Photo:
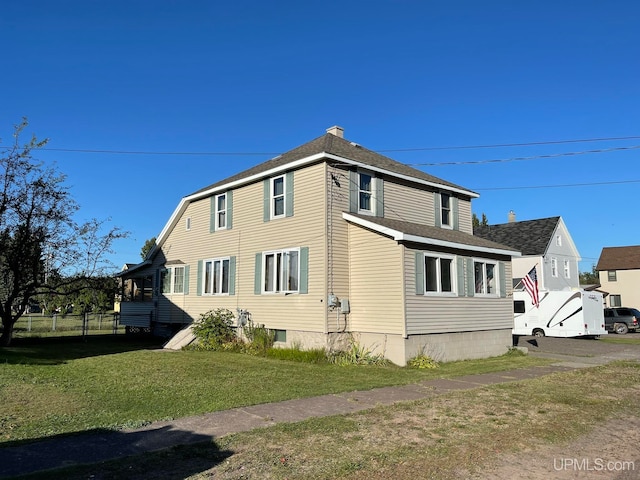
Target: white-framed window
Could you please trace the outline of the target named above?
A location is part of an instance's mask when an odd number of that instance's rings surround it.
[[[286,213],[285,209],[286,187],[285,175],[275,177],[270,180],[271,184],[270,187],[271,197],[270,201],[271,209],[271,218],[277,218],[284,217]]]
[[[191,229],[191,217],[186,217],[185,223],[185,227],[186,231],[190,231]]]
[[[299,291],[300,279],[300,248],[264,252],[262,256],[262,284],[264,293],[295,293]]]
[[[168,294],[185,294],[185,285],[187,280],[186,273],[186,266],[172,266],[166,268],[162,273],[162,292]]]
[[[358,172],[358,209],[359,213],[374,213],[374,177],[368,173]]]
[[[222,194],[216,195],[214,203],[215,205],[215,230],[223,230],[227,228],[227,197],[226,193]]]
[[[230,257],[220,258],[204,260],[202,266],[202,295],[229,295],[230,263]]]
[[[456,266],[455,257],[427,252],[423,254],[425,267],[424,274],[425,284],[424,289],[425,295],[456,295]]]
[[[570,261],[568,260],[564,260],[563,263],[564,277],[568,279],[568,278],[572,277],[570,275]]]
[[[557,258],[553,257],[551,259],[551,273],[552,277],[557,278],[558,276],[558,265]]]
[[[562,246],[562,238],[560,234],[556,235],[556,246]]]
[[[615,270],[609,270],[607,273],[608,281],[611,282],[616,282],[617,280],[617,271]]]
[[[621,295],[617,294],[611,294],[610,296],[609,294],[609,299],[610,307],[621,307],[622,305],[621,299]]]
[[[498,290],[498,266],[497,262],[480,259],[474,259],[474,275],[475,295],[498,296],[500,292]]]
[[[441,226],[446,227],[453,227],[451,202],[452,204],[451,195],[443,192],[440,195],[440,220]]]

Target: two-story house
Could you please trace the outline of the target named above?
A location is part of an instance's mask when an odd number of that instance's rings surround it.
[[[183,198],[157,238],[157,244],[144,262],[120,274],[125,284],[135,284],[138,295],[121,304],[121,323],[130,327],[157,329],[188,324],[207,311],[219,307],[250,313],[252,320],[275,331],[277,344],[335,348],[352,335],[359,344],[401,365],[421,352],[443,361],[503,354],[512,343],[511,259],[519,250],[472,235],[471,200],[479,196],[472,191],[412,168],[344,139],[342,127],[332,127],[322,136],[252,168],[208,186]],[[153,285],[151,298],[144,293]]]
[[[598,272],[601,289],[608,292],[607,301],[609,307],[625,307],[640,308],[640,246],[624,246],[620,247],[603,247],[596,268]]]
[[[474,227],[474,235],[518,249],[522,253],[521,257],[514,258],[512,267],[515,283],[514,287],[518,288],[518,281],[526,276],[529,271],[535,266],[540,290],[550,291],[571,290],[579,290],[579,263],[581,257],[561,216],[523,221],[515,221],[515,214],[511,210],[508,223],[479,226]]]

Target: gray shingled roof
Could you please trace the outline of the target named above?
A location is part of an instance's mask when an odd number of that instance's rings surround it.
[[[427,238],[469,246],[503,250],[510,250],[516,253],[520,251],[516,248],[512,247],[459,231],[421,224],[398,220],[352,213],[349,213],[351,216],[388,228],[410,235]]]
[[[408,166],[332,134],[328,133],[274,158],[194,192],[193,195],[233,182],[247,178],[313,155],[321,153],[331,154],[399,174],[417,178],[426,181],[470,192],[470,190]]]
[[[474,227],[474,235],[517,249],[524,255],[544,255],[546,252],[559,221],[560,216],[547,218],[476,227]]]
[[[604,247],[602,251],[596,267],[596,271],[617,270],[640,269],[640,246],[625,246],[621,247]]]

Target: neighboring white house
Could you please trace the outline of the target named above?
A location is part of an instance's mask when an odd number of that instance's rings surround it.
[[[517,249],[521,252],[522,256],[513,260],[513,271],[514,287],[536,265],[539,289],[552,291],[567,290],[576,290],[580,288],[579,279],[579,263],[581,257],[561,216],[523,221],[515,221],[515,215],[510,211],[508,223],[474,227],[474,235]]]
[[[198,318],[200,314],[219,307],[250,314],[252,320],[276,332],[277,345],[336,348],[352,337],[361,345],[401,365],[422,352],[444,361],[500,355],[512,344],[511,332],[513,325],[511,260],[520,250],[473,235],[471,201],[478,196],[475,192],[415,169],[346,140],[340,127],[332,127],[322,136],[245,171],[216,182],[183,198],[158,236],[157,243],[144,262],[120,273],[126,292],[140,291],[141,295],[123,295],[121,323],[133,329],[172,333]]]

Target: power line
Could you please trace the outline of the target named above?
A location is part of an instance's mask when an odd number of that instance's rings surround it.
[[[553,185],[531,186],[502,187],[474,188],[471,189],[475,191],[504,190],[536,189],[555,188],[578,187],[587,186],[609,185],[620,184],[640,183],[640,180],[629,180],[625,181],[619,181],[601,182],[585,183],[563,184]]]
[[[579,143],[609,141],[631,140],[640,139],[640,136],[629,136],[627,137],[608,137],[598,138],[576,139],[552,141],[546,141],[519,143],[503,144],[491,144],[481,145],[459,146],[431,147],[425,147],[402,149],[393,149],[375,150],[378,152],[391,152],[414,151],[445,150],[475,149],[496,148],[511,147],[530,146],[551,145],[556,144]]]
[[[614,151],[618,151],[639,149],[640,145],[634,145],[636,146],[620,147],[614,147],[605,149],[601,149],[573,152],[568,152],[553,154],[548,154],[525,157],[515,157],[504,159],[495,159],[471,161],[436,162],[432,163],[408,163],[407,166],[439,166],[462,165],[498,163],[503,163],[517,161],[521,161],[550,158],[555,158],[565,156],[574,156],[587,154],[606,153]]]
[[[630,140],[640,139],[640,136],[628,136],[624,137],[607,137],[563,140],[497,144],[473,145],[448,146],[440,147],[423,147],[400,149],[387,149],[371,150],[378,153],[389,152],[433,151],[451,150],[476,149],[535,146],[593,142]],[[38,150],[65,152],[72,153],[94,153],[117,154],[140,155],[177,155],[200,156],[273,156],[281,154],[283,152],[225,152],[207,151],[199,152],[177,151],[148,151],[105,149],[84,149],[62,148],[51,148],[43,147]],[[600,151],[588,151],[587,153],[600,153]],[[0,148],[5,151],[10,150],[8,147]],[[437,165],[435,164],[416,164],[419,165]]]

